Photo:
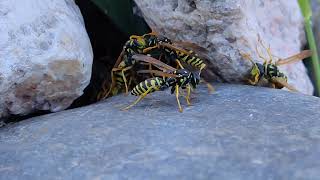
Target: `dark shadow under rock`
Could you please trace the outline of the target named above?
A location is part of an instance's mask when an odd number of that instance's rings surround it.
[[[121,111],[118,109],[133,101],[135,97],[116,96],[94,105],[38,117],[10,125],[0,129],[0,161],[1,179],[103,179],[242,179],[246,180],[267,179],[318,179],[320,175],[320,163],[318,159],[320,151],[320,102],[319,98],[273,89],[236,85],[217,85],[217,91],[213,94],[208,96],[206,88],[202,87],[194,93],[192,100],[193,106],[187,107],[185,101],[181,98],[184,109],[183,113],[178,112],[174,95],[170,95],[168,91],[155,93],[128,111]]]
[[[92,68],[92,74],[91,78],[90,83],[86,88],[83,95],[73,102],[70,108],[80,107],[86,105],[93,103],[97,101],[97,94],[102,91],[102,88],[104,81],[111,81],[111,70],[122,49],[123,45],[127,41],[129,37],[125,33],[121,32],[119,28],[113,23],[111,19],[106,16],[92,1],[84,0],[77,0],[76,2],[80,9],[84,19],[87,32],[89,36],[94,54],[94,58]]]

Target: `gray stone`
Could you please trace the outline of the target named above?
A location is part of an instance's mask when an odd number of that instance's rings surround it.
[[[73,0],[30,0],[26,1],[10,0],[1,0],[0,3],[0,118],[8,117],[12,114],[19,115],[24,115],[37,110],[47,110],[55,112],[67,108],[73,101],[83,93],[84,88],[88,85],[90,80],[93,56],[91,46],[80,11]]]
[[[255,48],[257,44],[257,34],[259,34],[264,42],[271,45],[272,54],[276,55],[273,60],[279,59],[275,57],[285,58],[299,52],[305,43],[303,21],[297,1],[279,0],[268,1],[262,0],[193,0],[134,0],[142,12],[148,24],[155,30],[175,40],[183,40],[192,41],[206,48],[210,52],[204,55],[210,58],[209,74],[216,75],[212,78],[229,82],[239,82],[243,81],[252,65],[241,57],[240,52],[250,53],[256,61],[262,62],[263,60],[258,58]],[[313,90],[312,84],[306,72],[306,67],[300,62],[281,67],[281,69],[289,78],[289,82],[302,92],[306,94],[312,94]]]
[[[38,117],[0,128],[0,179],[8,180],[19,179],[27,180],[46,179],[230,179],[245,180],[268,179],[318,179],[320,175],[320,163],[319,159],[320,147],[320,98],[271,89],[238,85],[221,85],[217,85],[217,91],[209,96],[206,89],[202,87],[193,95],[192,106],[186,108],[186,104],[183,100],[184,113],[178,113],[174,95],[169,95],[169,91],[159,92],[147,97],[142,102],[128,111],[120,111],[119,109],[135,99],[135,97],[116,96],[94,105]]]

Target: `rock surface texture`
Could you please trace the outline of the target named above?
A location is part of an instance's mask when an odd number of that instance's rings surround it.
[[[47,179],[166,179],[235,179],[239,180],[302,179],[318,179],[320,175],[320,161],[318,161],[320,150],[320,102],[319,98],[273,89],[236,85],[218,85],[215,94],[208,95],[206,88],[201,88],[192,96],[192,106],[186,108],[186,104],[183,100],[184,113],[178,113],[174,95],[169,95],[169,91],[153,93],[136,106],[128,111],[122,111],[118,109],[133,101],[135,97],[116,96],[98,104],[34,118],[0,128],[0,179],[22,179],[26,180]]]
[[[188,0],[134,0],[140,8],[148,24],[155,30],[175,40],[183,40],[192,41],[208,49],[209,53],[207,55],[210,59],[211,64],[209,68],[209,74],[214,74],[217,79],[223,80],[228,82],[239,81],[243,81],[251,68],[251,63],[243,59],[239,52],[249,53],[257,61],[262,62],[263,60],[258,58],[255,48],[258,44],[257,39],[257,33],[266,45],[270,44],[272,53],[278,57],[284,58],[300,52],[301,48],[305,42],[305,37],[303,23],[303,19],[297,1],[279,0],[270,1],[260,0]],[[298,63],[282,66],[281,69],[289,78],[289,82],[302,92],[306,94],[312,94],[313,90],[312,84],[306,72],[306,67],[300,62]]]
[[[24,115],[36,110],[43,110],[58,111],[66,108],[78,97],[82,94],[84,88],[88,85],[91,75],[91,68],[93,56],[90,42],[85,29],[83,20],[80,12],[73,0],[30,0],[26,1],[12,0],[1,0],[0,3],[0,118],[6,117],[12,114]]]

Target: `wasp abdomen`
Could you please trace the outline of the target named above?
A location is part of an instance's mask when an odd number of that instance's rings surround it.
[[[166,82],[165,81],[163,78],[155,77],[156,78],[151,78],[144,81],[135,86],[131,92],[131,94],[137,96],[141,95],[149,90],[148,94],[155,91],[160,90],[163,85],[165,85]]]
[[[201,58],[200,58],[194,53],[192,52],[194,51],[190,51],[190,54],[185,54],[182,52],[177,51],[178,59],[181,60],[186,63],[196,68],[203,69],[206,65]]]

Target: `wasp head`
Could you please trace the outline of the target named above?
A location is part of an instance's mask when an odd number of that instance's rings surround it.
[[[196,86],[200,83],[200,73],[191,73],[190,83],[193,89],[194,88],[195,90]]]
[[[143,37],[139,36],[131,36],[130,39],[132,42],[133,46],[139,49],[143,49],[146,45],[145,39]]]
[[[254,63],[252,68],[250,72],[251,77],[249,81],[250,81],[251,84],[257,84],[259,80],[262,76],[264,73],[264,66],[262,64],[258,63]]]
[[[158,38],[158,43],[165,43],[172,44],[172,41],[168,38],[164,36],[159,35]]]
[[[195,78],[194,74],[191,72],[185,69],[180,69],[175,72],[175,73],[178,77],[177,78],[177,83],[180,87],[185,88],[188,83],[191,83],[192,86],[196,85],[198,82],[197,83],[197,78]]]

